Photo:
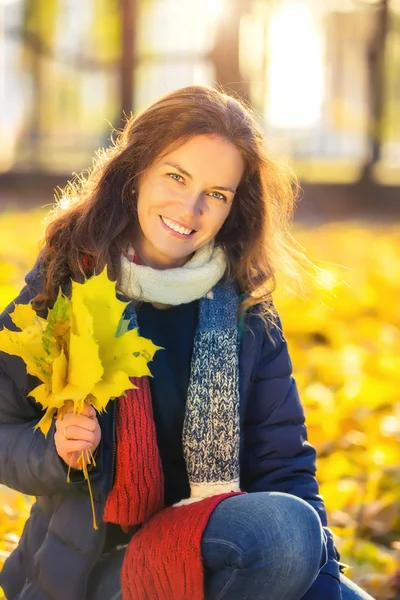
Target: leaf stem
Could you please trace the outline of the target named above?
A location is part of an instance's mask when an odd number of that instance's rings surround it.
[[[95,530],[98,530],[95,511],[93,495],[86,461],[88,461],[88,464],[92,463],[95,467],[94,459],[91,451],[86,451],[82,450],[81,456],[83,471],[84,476],[88,483],[88,487],[90,498],[92,510],[93,522],[93,526]]]

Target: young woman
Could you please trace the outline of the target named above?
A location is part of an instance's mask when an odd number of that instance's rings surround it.
[[[38,382],[26,374],[21,359],[0,354],[0,482],[37,498],[18,547],[6,561],[0,580],[8,600],[107,600],[119,598],[141,600],[247,600],[348,600],[371,598],[339,573],[338,560],[315,477],[315,451],[307,441],[303,412],[292,376],[287,346],[271,299],[277,267],[293,273],[296,253],[285,233],[295,203],[291,177],[266,155],[262,133],[250,111],[233,98],[206,87],[189,87],[172,92],[129,121],[115,145],[99,158],[90,176],[67,188],[62,205],[48,226],[44,248],[16,303],[33,303],[41,315],[54,301],[60,284],[68,294],[70,278],[80,280],[107,266],[109,277],[117,282],[118,295],[128,302],[124,319],[161,347],[150,366],[153,377],[137,380],[138,389],[110,403],[107,412],[98,416],[93,409],[55,421],[47,438],[33,428],[43,413],[28,395]],[[76,458],[87,447],[97,452],[97,464],[90,474],[100,528],[93,530],[89,495]],[[11,328],[10,305],[0,317],[0,324]],[[68,464],[74,469],[71,484],[66,481]]]

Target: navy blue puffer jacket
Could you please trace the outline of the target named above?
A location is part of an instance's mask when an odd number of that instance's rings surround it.
[[[40,382],[27,374],[21,359],[0,352],[0,483],[37,498],[25,527],[18,547],[7,560],[0,575],[0,582],[8,600],[84,600],[87,581],[91,570],[100,557],[105,542],[105,525],[100,523],[98,531],[93,530],[90,504],[86,483],[77,471],[71,484],[66,482],[66,467],[56,453],[53,428],[46,437],[32,428],[42,415],[40,408],[27,394]],[[242,338],[240,355],[241,487],[246,492],[278,491],[292,494],[306,500],[317,510],[322,522],[326,527],[326,514],[315,477],[315,451],[307,441],[303,410],[291,372],[291,364],[286,343],[277,324],[272,333],[273,341],[266,335],[260,319],[250,314]],[[100,522],[106,497],[112,482],[111,456],[114,445],[114,411],[113,406],[99,418],[102,434],[98,464],[91,477],[96,513]],[[326,528],[328,560],[303,600],[341,600],[338,561],[330,531]],[[27,304],[43,287],[37,265],[26,277],[26,285],[15,302]],[[13,327],[8,314],[14,309],[11,304],[0,316],[0,327]]]

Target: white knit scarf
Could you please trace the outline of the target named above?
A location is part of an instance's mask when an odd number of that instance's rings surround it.
[[[128,259],[123,253],[121,257],[121,280],[119,286],[119,291],[129,298],[141,301],[174,305],[189,303],[206,295],[222,277],[226,269],[226,259],[225,254],[221,248],[214,245],[214,241],[197,250],[189,261],[184,265],[178,268],[162,269],[158,270],[147,266],[136,264]],[[133,253],[132,248],[127,253]]]

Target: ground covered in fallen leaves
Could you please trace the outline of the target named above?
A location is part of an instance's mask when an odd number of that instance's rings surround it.
[[[400,225],[380,225],[354,222],[313,227],[297,227],[296,236],[318,268],[316,279],[306,281],[302,298],[288,293],[284,282],[275,296],[293,362],[295,375],[306,412],[310,440],[318,450],[318,477],[342,561],[352,566],[346,574],[380,600],[400,599],[400,276]],[[23,284],[23,278],[33,264],[38,252],[38,239],[42,229],[43,210],[0,213],[0,311],[14,298]],[[31,499],[0,486],[0,566],[17,543],[30,509]]]

